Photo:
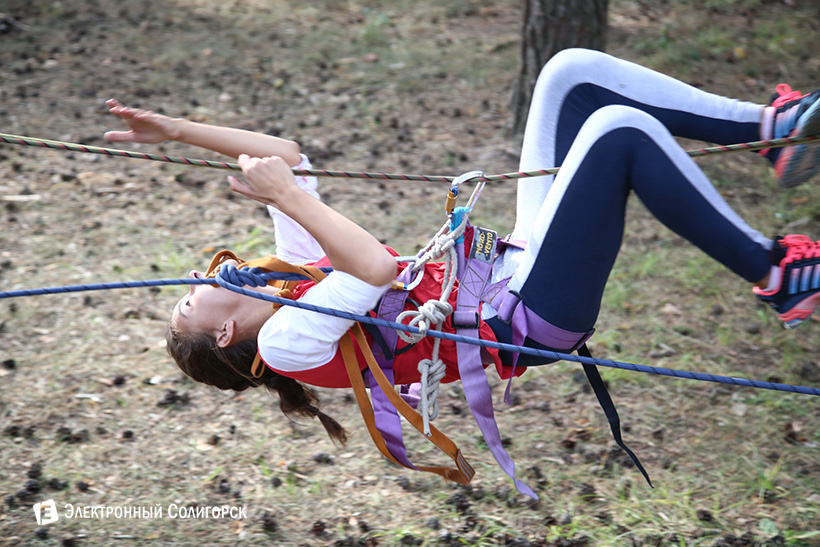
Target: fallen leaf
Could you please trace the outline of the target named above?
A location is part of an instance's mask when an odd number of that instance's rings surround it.
[[[195,444],[196,449],[200,451],[206,451],[213,450],[214,446],[209,439],[198,439]]]
[[[680,309],[670,303],[668,303],[660,308],[660,312],[664,314],[671,315],[683,315]]]

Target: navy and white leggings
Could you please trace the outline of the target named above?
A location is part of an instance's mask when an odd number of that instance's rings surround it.
[[[632,189],[652,214],[665,225],[749,282],[758,282],[770,272],[768,252],[773,242],[748,226],[727,204],[673,136],[725,144],[759,140],[763,106],[739,101],[707,93],[652,70],[594,51],[571,49],[556,54],[543,69],[536,86],[524,138],[520,169],[526,171],[560,165],[558,175],[520,180],[518,187],[516,227],[511,237],[528,241],[520,266],[508,284],[537,315],[563,330],[588,332],[596,322],[605,285],[621,245],[627,196]]]

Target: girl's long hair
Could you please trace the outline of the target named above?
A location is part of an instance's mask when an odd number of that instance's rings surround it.
[[[242,391],[263,385],[269,390],[278,394],[280,410],[288,417],[301,416],[319,419],[331,439],[343,445],[346,441],[346,433],[343,427],[335,420],[319,410],[319,400],[315,393],[298,381],[278,374],[267,367],[258,379],[251,374],[251,367],[257,352],[256,339],[248,340],[223,348],[219,347],[213,337],[205,333],[195,333],[182,332],[169,325],[166,331],[167,350],[182,371],[193,380],[224,390]]]

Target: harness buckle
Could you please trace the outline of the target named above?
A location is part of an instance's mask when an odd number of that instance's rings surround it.
[[[516,291],[509,289],[507,293],[503,296],[500,304],[497,309],[497,316],[500,321],[506,325],[511,325],[512,320],[515,310],[522,300],[521,295]]]
[[[479,312],[472,310],[465,310],[461,311],[457,309],[453,311],[452,318],[452,326],[457,329],[479,329],[481,320]]]

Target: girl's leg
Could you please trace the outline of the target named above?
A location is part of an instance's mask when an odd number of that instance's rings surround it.
[[[651,115],[632,107],[613,105],[599,109],[591,115],[578,133],[548,194],[533,221],[528,247],[522,254],[520,266],[508,286],[520,294],[524,303],[541,318],[567,331],[584,332],[592,328],[597,318],[605,285],[621,244],[627,196],[631,189],[661,222],[748,281],[757,283],[770,272],[769,252],[771,241],[749,227],[724,201],[695,163],[680,147],[665,126]]]
[[[527,171],[561,165],[580,128],[591,114],[601,107],[614,104],[627,105],[645,112],[658,119],[673,135],[723,144],[751,141],[760,139],[760,124],[764,106],[734,100],[705,92],[665,75],[646,68],[596,51],[577,49],[569,49],[556,54],[543,69],[535,88],[522,148],[520,170]],[[529,240],[531,225],[554,177],[538,177],[520,180],[518,188],[517,221],[513,238]]]

